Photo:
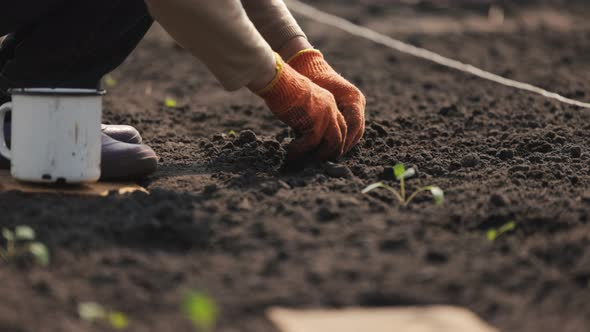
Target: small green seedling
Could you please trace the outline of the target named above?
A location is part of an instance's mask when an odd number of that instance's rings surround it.
[[[496,239],[504,234],[509,232],[515,229],[516,228],[516,224],[514,221],[510,221],[503,225],[499,228],[493,228],[488,230],[486,234],[488,240],[492,242],[496,240]]]
[[[0,257],[6,260],[10,260],[26,253],[30,253],[38,264],[43,266],[47,266],[50,263],[49,252],[46,246],[42,243],[35,241],[36,235],[33,229],[28,226],[21,225],[16,227],[13,231],[6,228],[2,228],[2,235],[6,242],[6,246],[0,249]]]
[[[189,319],[190,319],[197,330],[203,332],[211,332],[216,325],[218,314],[218,308],[214,300],[204,293],[196,291],[193,291],[186,296],[183,303],[183,310]]]
[[[113,87],[117,85],[118,83],[116,79],[115,79],[110,75],[106,75],[104,78],[104,82],[107,87]]]
[[[406,169],[404,165],[400,163],[393,167],[394,174],[396,178],[400,183],[400,190],[398,191],[382,182],[378,182],[370,185],[363,189],[362,193],[365,194],[378,188],[383,188],[393,193],[396,198],[403,206],[407,206],[419,193],[429,191],[432,195],[435,201],[436,205],[442,205],[444,202],[444,192],[439,186],[429,186],[418,188],[417,190],[407,197],[406,195],[405,180],[415,175],[415,169],[412,168]]]
[[[97,303],[93,302],[84,302],[78,304],[78,313],[80,318],[91,323],[95,323],[100,322],[106,324],[115,329],[120,330],[126,329],[129,325],[129,321],[127,317],[124,313],[118,311],[114,311],[106,309],[101,305]]]
[[[167,97],[165,100],[165,106],[169,108],[173,108],[177,107],[177,101],[175,99]]]
[[[228,133],[228,135],[234,135],[235,137],[236,133],[234,130],[230,130]]]

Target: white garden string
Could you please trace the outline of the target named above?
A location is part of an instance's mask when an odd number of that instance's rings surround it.
[[[583,102],[565,97],[557,93],[549,91],[533,85],[506,78],[459,61],[445,57],[432,51],[414,46],[390,37],[365,27],[355,24],[342,18],[325,12],[304,3],[298,0],[285,0],[291,11],[319,23],[334,27],[356,36],[364,38],[404,53],[436,63],[440,65],[458,70],[506,86],[534,93],[550,99],[554,99],[566,104],[574,105],[585,108],[590,108],[590,103]]]

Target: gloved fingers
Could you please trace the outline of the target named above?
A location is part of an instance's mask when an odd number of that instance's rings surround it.
[[[324,83],[333,94],[338,104],[338,108],[345,118],[348,129],[348,134],[345,141],[344,152],[345,154],[349,151],[358,143],[364,132],[364,128],[366,99],[360,90],[349,82],[340,76],[337,76],[336,79],[330,80],[326,80]]]
[[[343,147],[343,151],[342,152],[344,151],[344,146],[346,138],[348,134],[348,126],[344,117],[343,114],[339,113],[336,114],[339,127],[341,132],[341,136],[343,141],[342,143]]]
[[[365,121],[363,120],[361,129],[358,134],[353,140],[353,142],[350,148],[351,149],[358,144],[364,135],[365,129]]]
[[[361,102],[359,112],[360,110],[361,119],[360,124],[361,122],[361,128],[359,131],[357,137],[352,141],[354,142],[351,148],[358,144],[358,143],[362,138],[364,136],[366,123],[366,99],[364,95],[359,91],[361,94]]]
[[[346,137],[344,148],[344,153],[349,152],[358,142],[364,133],[364,112],[357,106],[347,106],[343,107],[339,107],[342,111],[344,117],[348,128],[348,134]]]
[[[343,154],[345,138],[347,134],[347,126],[344,117],[339,113],[335,113],[332,119],[329,123],[323,136],[323,138],[317,150],[314,154],[314,159],[321,161],[336,160]]]

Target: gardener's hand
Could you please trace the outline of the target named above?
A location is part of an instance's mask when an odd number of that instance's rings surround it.
[[[342,113],[345,119],[348,130],[344,147],[344,153],[348,152],[353,147],[358,143],[364,134],[365,126],[365,112],[366,102],[365,97],[358,88],[338,74],[325,60],[321,52],[314,49],[306,49],[295,54],[288,62],[297,71],[310,79],[319,86],[329,91],[334,95],[339,109]]]
[[[324,160],[335,160],[343,154],[344,142],[347,132],[347,126],[344,118],[338,110],[334,97],[331,93],[315,84],[289,66],[277,54],[277,61],[276,76],[268,86],[262,90],[257,92],[266,102],[271,111],[282,121],[291,127],[298,136],[288,147],[288,159],[292,160],[301,158],[307,155],[315,159]]]

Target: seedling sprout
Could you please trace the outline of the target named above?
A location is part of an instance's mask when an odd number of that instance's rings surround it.
[[[116,79],[115,79],[110,75],[106,75],[104,78],[104,82],[107,87],[113,87],[117,85],[118,83]]]
[[[437,206],[444,204],[444,192],[439,186],[427,186],[419,188],[410,195],[406,196],[405,180],[415,175],[415,169],[413,168],[406,169],[404,165],[400,163],[395,165],[393,168],[394,174],[396,178],[400,183],[400,189],[399,191],[389,186],[382,182],[378,182],[370,185],[363,189],[362,193],[365,194],[378,188],[382,188],[390,191],[403,206],[407,206],[419,193],[429,191],[432,195]]]
[[[78,313],[80,318],[91,323],[101,322],[108,325],[113,328],[118,330],[122,330],[127,328],[129,324],[128,319],[124,313],[118,311],[114,311],[106,309],[101,305],[97,303],[93,302],[84,302],[78,304]]]
[[[492,242],[496,240],[496,239],[504,234],[509,232],[515,229],[516,228],[516,224],[514,221],[510,221],[503,225],[499,228],[493,228],[488,230],[486,234],[488,240]]]
[[[165,106],[169,108],[173,108],[177,107],[177,101],[175,99],[168,97],[165,100]]]
[[[21,225],[16,227],[13,231],[6,228],[2,228],[2,235],[6,241],[6,245],[4,248],[0,248],[0,258],[7,260],[10,260],[26,253],[30,253],[38,264],[46,267],[50,263],[49,253],[47,247],[42,243],[35,241],[36,235],[33,229],[28,226]]]
[[[193,291],[185,297],[183,304],[183,309],[188,318],[190,319],[197,330],[203,332],[209,332],[213,330],[217,321],[218,312],[218,308],[214,300],[204,293],[196,291]]]

